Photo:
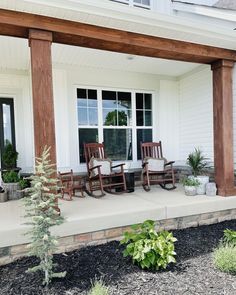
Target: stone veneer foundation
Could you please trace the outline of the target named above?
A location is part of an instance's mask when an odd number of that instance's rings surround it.
[[[130,226],[126,226],[124,227],[120,227],[102,230],[98,231],[74,235],[60,238],[59,241],[59,245],[57,253],[62,253],[71,251],[85,246],[102,244],[114,240],[120,240],[124,232],[131,230]],[[159,231],[164,229],[167,230],[173,230],[212,224],[220,222],[227,220],[231,220],[236,218],[236,208],[227,210],[182,217],[170,219],[156,221],[156,229]],[[17,259],[27,255],[28,250],[27,248],[27,244],[20,245],[12,246],[0,248],[0,266],[14,261]]]

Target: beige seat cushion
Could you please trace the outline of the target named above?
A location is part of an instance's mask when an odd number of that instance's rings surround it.
[[[90,160],[89,165],[90,168],[92,168],[96,166],[101,166],[100,168],[102,176],[103,175],[110,175],[111,173],[111,168],[112,162],[109,158],[105,159],[96,158],[92,157]],[[91,173],[93,177],[94,176],[98,175],[98,169],[93,169]]]
[[[163,158],[154,158],[148,157],[143,160],[145,161],[143,162],[148,163],[148,170],[151,171],[157,172],[164,171],[164,169],[165,159]]]

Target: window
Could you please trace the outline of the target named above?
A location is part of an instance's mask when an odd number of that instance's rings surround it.
[[[98,142],[98,107],[97,94],[97,90],[91,89],[87,89],[77,88],[77,112],[78,116],[79,134],[79,139],[80,159],[80,163],[85,162],[83,144],[91,142]]]
[[[152,0],[111,0],[111,1],[120,3],[129,5],[130,6],[143,8],[147,9],[151,9]]]
[[[136,102],[136,111],[137,141],[137,158],[141,160],[141,151],[140,142],[145,142],[152,141],[152,96],[151,94],[143,93],[136,93],[136,98],[135,96]]]
[[[141,157],[140,146],[140,142],[152,141],[153,128],[152,117],[152,94],[132,91],[117,91],[106,89],[90,89],[78,88],[77,93],[78,132],[80,153],[80,163],[85,162],[83,151],[83,143],[96,142],[104,142],[106,150],[107,156],[114,161],[127,161],[131,160],[138,161]]]
[[[132,124],[131,96],[131,92],[107,91],[102,90],[102,102],[103,124],[103,136],[104,142],[106,149],[107,156],[113,160],[132,160],[132,130],[130,127]]]

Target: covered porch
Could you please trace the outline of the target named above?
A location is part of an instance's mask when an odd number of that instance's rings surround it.
[[[233,134],[236,130],[233,123],[233,85],[236,85],[233,68],[236,60],[235,50],[183,41],[98,26],[15,11],[0,10],[0,18],[1,50],[5,49],[0,76],[0,97],[13,97],[15,105],[16,146],[20,153],[20,161],[24,172],[34,172],[34,156],[39,156],[44,146],[51,146],[51,159],[58,171],[67,171],[73,168],[74,172],[82,173],[86,171],[81,145],[84,139],[80,132],[97,129],[93,136],[98,141],[107,141],[107,147],[111,141],[107,135],[111,129],[126,131],[131,129],[132,136],[124,136],[125,148],[132,146],[132,158],[123,153],[120,162],[125,161],[126,169],[141,168],[139,153],[139,130],[152,132],[149,141],[163,141],[163,154],[170,160],[176,160],[176,165],[184,163],[189,152],[200,145],[205,155],[209,157],[214,164],[216,181],[219,195],[215,197],[197,196],[196,198],[186,197],[181,186],[171,193],[155,187],[149,194],[137,187],[133,194],[107,195],[101,199],[85,198],[74,198],[72,202],[59,201],[59,208],[68,221],[57,230],[57,234],[62,238],[61,251],[67,250],[85,243],[102,242],[120,236],[127,226],[141,222],[145,219],[155,219],[161,227],[172,229],[216,222],[231,218],[235,215],[236,199],[236,189],[234,181],[234,145]],[[26,228],[23,224],[23,208],[20,200],[0,204],[1,233],[0,246],[10,256],[25,251],[26,237],[22,235]],[[119,93],[126,93],[129,102],[130,122],[122,125],[104,123],[103,102],[110,100],[102,97],[108,93],[117,97],[110,101],[115,101],[119,110]],[[140,96],[142,101],[152,99],[152,108],[137,107]],[[96,93],[97,107],[89,106],[89,93]],[[81,109],[86,109],[88,124],[80,120]],[[89,123],[90,107],[97,115],[97,122],[93,117]],[[136,119],[141,112],[141,123]],[[146,112],[150,119],[146,125]],[[85,101],[87,106],[79,105]],[[15,54],[14,48],[19,49]],[[221,197],[234,196],[230,198]]]
[[[70,124],[70,109],[66,109],[65,122],[58,117],[59,113],[55,114],[55,109],[59,107],[62,115],[65,106],[62,102],[59,106],[55,104],[56,96],[62,95],[60,90],[54,88],[54,98],[53,94],[53,74],[51,46],[55,43],[63,44],[110,51],[118,53],[170,60],[203,64],[211,67],[213,74],[213,93],[214,155],[215,179],[219,195],[225,196],[236,195],[236,189],[234,183],[234,160],[233,137],[233,69],[236,58],[235,50],[233,50],[159,37],[127,32],[123,30],[111,29],[76,22],[19,12],[0,10],[1,35],[24,38],[29,41],[31,59],[32,99],[34,144],[35,156],[40,156],[43,146],[51,146],[51,158],[53,162],[59,164],[59,157],[71,157],[67,154],[63,154],[64,145],[67,139],[73,143],[76,139],[71,140],[66,133],[62,133],[64,124],[67,130],[75,126]],[[171,140],[171,134],[177,135],[171,131],[173,124],[169,126],[166,146],[172,147],[176,143]],[[162,130],[154,129],[153,140],[161,139],[167,135]],[[160,87],[168,92],[173,85],[172,83],[160,83]],[[172,119],[174,112],[170,113],[165,109],[166,114],[161,114],[162,118]],[[169,109],[173,108],[173,100],[169,100]],[[165,95],[164,91],[162,103],[166,106]],[[78,142],[73,147],[75,154],[78,147]],[[138,135],[134,144],[138,144]],[[81,163],[81,158],[78,162],[79,168]],[[156,115],[154,109],[152,117]],[[59,84],[62,76],[59,75]],[[136,160],[138,153],[136,149]],[[71,93],[72,89],[66,94]]]

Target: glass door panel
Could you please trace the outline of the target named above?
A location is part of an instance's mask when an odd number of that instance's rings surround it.
[[[13,144],[14,148],[15,146],[15,135],[14,116],[14,106],[13,99],[9,98],[0,98],[0,144],[1,154],[3,150],[6,142],[7,141],[8,141]]]

